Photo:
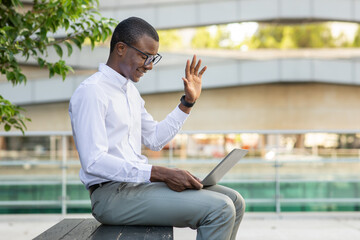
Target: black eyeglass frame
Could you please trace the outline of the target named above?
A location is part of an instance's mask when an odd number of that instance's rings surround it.
[[[127,43],[123,42],[125,44],[131,48],[135,49],[137,51],[146,56],[146,58],[144,62],[144,66],[148,66],[147,65],[151,64],[152,61],[153,65],[156,65],[162,58],[162,56],[158,53],[155,55],[149,55],[145,53],[133,46]]]

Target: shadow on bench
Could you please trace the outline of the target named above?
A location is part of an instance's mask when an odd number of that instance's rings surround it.
[[[118,226],[104,225],[93,219],[64,219],[35,238],[34,240],[79,240],[91,239],[92,240],[133,240],[148,239],[173,240],[173,227],[149,226],[128,226],[120,225]]]

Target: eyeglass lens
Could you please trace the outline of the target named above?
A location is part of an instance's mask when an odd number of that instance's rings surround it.
[[[148,56],[145,62],[145,65],[149,65],[151,62],[155,65],[156,64],[160,61],[161,57],[160,55],[150,55],[152,56]]]

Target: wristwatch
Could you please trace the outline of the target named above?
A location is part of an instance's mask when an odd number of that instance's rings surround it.
[[[194,106],[193,105],[196,103],[194,102],[195,103],[190,103],[185,100],[185,95],[183,95],[180,100],[182,104],[186,107],[190,108]]]

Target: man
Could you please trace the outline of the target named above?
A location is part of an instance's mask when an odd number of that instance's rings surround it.
[[[120,22],[115,29],[111,40],[110,53],[107,63],[99,65],[99,71],[81,83],[70,100],[69,112],[71,119],[73,134],[81,163],[80,178],[90,192],[93,216],[100,222],[105,224],[142,225],[157,225],[181,227],[190,227],[198,230],[197,239],[235,239],[245,208],[245,203],[240,194],[233,190],[222,186],[203,187],[200,180],[184,170],[149,165],[146,157],[141,154],[141,144],[158,151],[175,136],[188,116],[193,105],[201,94],[201,78],[207,67],[200,69],[201,59],[197,62],[195,54],[191,62],[187,61],[183,79],[185,93],[179,105],[161,122],[155,122],[144,106],[144,102],[134,84],[162,58],[158,53],[159,38],[155,29],[145,21],[139,18],[132,17]]]

